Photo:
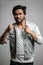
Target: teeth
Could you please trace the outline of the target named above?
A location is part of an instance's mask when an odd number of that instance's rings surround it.
[[[21,22],[20,18],[19,20],[18,18],[18,22]]]
[[[20,20],[19,18],[18,20]]]

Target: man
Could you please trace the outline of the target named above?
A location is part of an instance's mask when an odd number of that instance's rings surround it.
[[[3,34],[0,38],[0,44],[4,44],[8,38],[10,45],[11,59],[10,65],[20,65],[18,64],[23,65],[33,65],[34,59],[34,46],[35,42],[39,44],[43,43],[42,42],[42,38],[38,28],[36,25],[36,24],[33,23],[27,20],[26,21],[25,15],[26,17],[26,6],[18,5],[16,7],[15,5],[12,11],[14,18],[16,22],[17,23],[10,24]]]

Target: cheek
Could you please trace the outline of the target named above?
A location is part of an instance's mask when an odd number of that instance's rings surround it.
[[[14,19],[17,19],[17,16],[14,16]]]
[[[26,15],[22,15],[21,18],[24,18],[25,16]]]
[[[15,15],[14,18],[17,18],[17,15]]]

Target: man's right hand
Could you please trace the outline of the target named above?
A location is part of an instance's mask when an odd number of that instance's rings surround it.
[[[8,32],[13,29],[14,26],[11,24],[10,24],[7,29],[8,31]]]
[[[14,26],[11,24],[10,24],[5,31],[0,38],[0,42],[4,43],[4,41],[5,43],[9,32],[11,31],[9,30],[12,30]]]

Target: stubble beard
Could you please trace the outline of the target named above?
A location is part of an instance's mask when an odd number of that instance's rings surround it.
[[[25,18],[16,20],[16,23],[19,24],[26,18],[24,17]]]

